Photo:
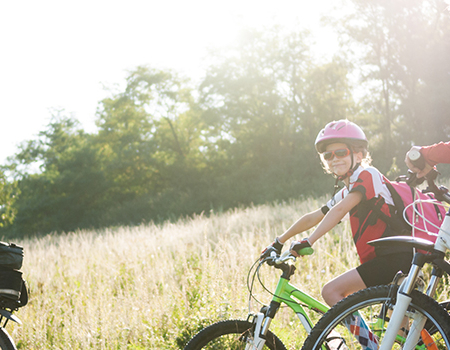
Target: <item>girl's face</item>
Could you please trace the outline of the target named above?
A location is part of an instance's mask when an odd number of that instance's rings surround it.
[[[346,144],[342,143],[334,143],[327,146],[325,151],[322,155],[327,163],[328,167],[334,174],[338,176],[342,176],[346,174],[350,169],[352,165],[351,156],[352,152],[351,152]],[[362,153],[361,152],[357,153],[353,153],[353,166],[358,163],[362,162]]]

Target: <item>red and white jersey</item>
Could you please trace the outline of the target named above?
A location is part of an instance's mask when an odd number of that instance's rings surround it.
[[[383,237],[402,234],[399,232],[394,232],[380,217],[378,209],[389,216],[393,216],[394,207],[394,203],[390,192],[385,183],[383,175],[374,167],[370,167],[364,168],[361,166],[351,175],[349,187],[345,187],[338,192],[326,205],[330,208],[344,198],[349,193],[359,191],[363,196],[362,201],[350,211],[350,221],[353,238],[361,263],[368,261],[379,255],[388,254],[396,252],[396,248],[379,250],[367,244],[369,241]]]
[[[360,186],[361,182],[359,179],[360,174],[364,171],[369,173],[372,179],[371,184],[372,189],[369,188],[369,192],[374,195],[372,196],[369,195],[369,198],[382,196],[389,205],[394,205],[394,203],[391,194],[384,181],[384,177],[375,167],[371,167],[364,168],[360,165],[352,175],[351,174],[349,188],[345,187],[338,191],[332,199],[327,202],[327,206],[331,209],[334,205],[344,198],[350,192],[351,192],[355,185]],[[368,175],[364,175],[363,178],[364,178]]]

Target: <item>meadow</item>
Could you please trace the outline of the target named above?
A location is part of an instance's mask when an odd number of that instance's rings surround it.
[[[248,270],[259,256],[262,249],[296,220],[303,213],[319,207],[324,200],[308,199],[234,210],[182,219],[175,223],[112,228],[99,231],[83,231],[61,235],[54,235],[18,241],[26,249],[23,271],[30,290],[30,303],[16,314],[24,323],[20,325],[9,323],[7,328],[20,349],[180,349],[199,329],[217,320],[232,318],[246,318],[249,310],[247,283]],[[293,283],[321,301],[320,290],[324,283],[349,268],[358,265],[358,260],[351,238],[348,220],[344,221],[315,245],[315,254],[296,261],[298,270],[292,278]],[[302,338],[298,319],[288,310],[281,310],[271,329],[291,348],[295,348]],[[278,270],[264,267],[262,273],[266,285],[270,290],[279,276]],[[270,295],[261,288],[255,291],[259,300],[270,302]],[[440,288],[441,297],[448,296],[448,285]],[[261,305],[252,302],[252,311],[258,311]]]

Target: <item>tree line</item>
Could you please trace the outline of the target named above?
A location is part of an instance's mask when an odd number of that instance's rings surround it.
[[[368,135],[374,165],[390,176],[406,171],[403,162],[405,152],[414,144],[422,145],[450,139],[450,15],[443,0],[351,0],[352,11],[343,16],[323,19],[338,31],[342,49],[327,61],[319,60],[310,52],[311,37],[305,29],[288,31],[282,27],[271,27],[264,30],[246,29],[233,47],[212,52],[209,65],[201,82],[197,84],[173,71],[141,66],[128,73],[125,88],[100,101],[96,118],[97,132],[86,133],[76,120],[59,111],[55,112],[49,125],[34,139],[23,143],[19,151],[2,166],[0,175],[0,234],[18,236],[157,221],[241,206],[330,193],[333,188],[333,178],[324,174],[313,142],[320,129],[329,121],[347,118],[360,124]]]

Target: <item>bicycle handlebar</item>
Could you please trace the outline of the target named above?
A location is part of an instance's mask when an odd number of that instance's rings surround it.
[[[402,176],[403,180],[412,187],[416,187],[422,183],[426,180],[428,184],[428,188],[424,192],[433,192],[437,200],[442,201],[449,203],[450,197],[448,189],[443,186],[437,186],[434,182],[439,174],[436,168],[432,168],[424,177],[418,178],[416,174],[409,170],[407,176]],[[423,170],[426,164],[425,159],[420,152],[420,147],[413,147],[408,154],[409,161],[416,167]]]
[[[272,253],[271,257],[274,264],[277,265],[281,264],[287,261],[291,260],[295,261],[296,259],[296,257],[289,252],[291,251],[285,251],[285,252],[278,256],[274,253]]]
[[[416,187],[421,184],[426,180],[428,185],[428,187],[422,192],[429,192],[433,193],[438,201],[445,202],[450,204],[450,194],[448,189],[444,186],[437,186],[435,181],[439,173],[436,169],[432,169],[425,177],[418,178],[416,174],[409,170],[407,175],[400,176],[395,180],[399,181],[403,181],[407,183],[410,187]]]
[[[286,251],[280,255],[278,255],[274,252],[272,252],[270,256],[265,259],[265,263],[266,262],[270,265],[279,265],[289,260],[295,261],[297,257],[290,253],[289,249],[288,251]],[[314,249],[310,247],[307,247],[300,250],[299,252],[299,256],[312,255],[314,251]]]
[[[434,194],[436,199],[442,202],[445,202],[450,204],[450,194],[448,189],[444,186],[437,186],[435,182],[436,179],[438,174],[437,170],[433,169],[423,178],[427,181],[428,187],[422,192],[430,192]]]

